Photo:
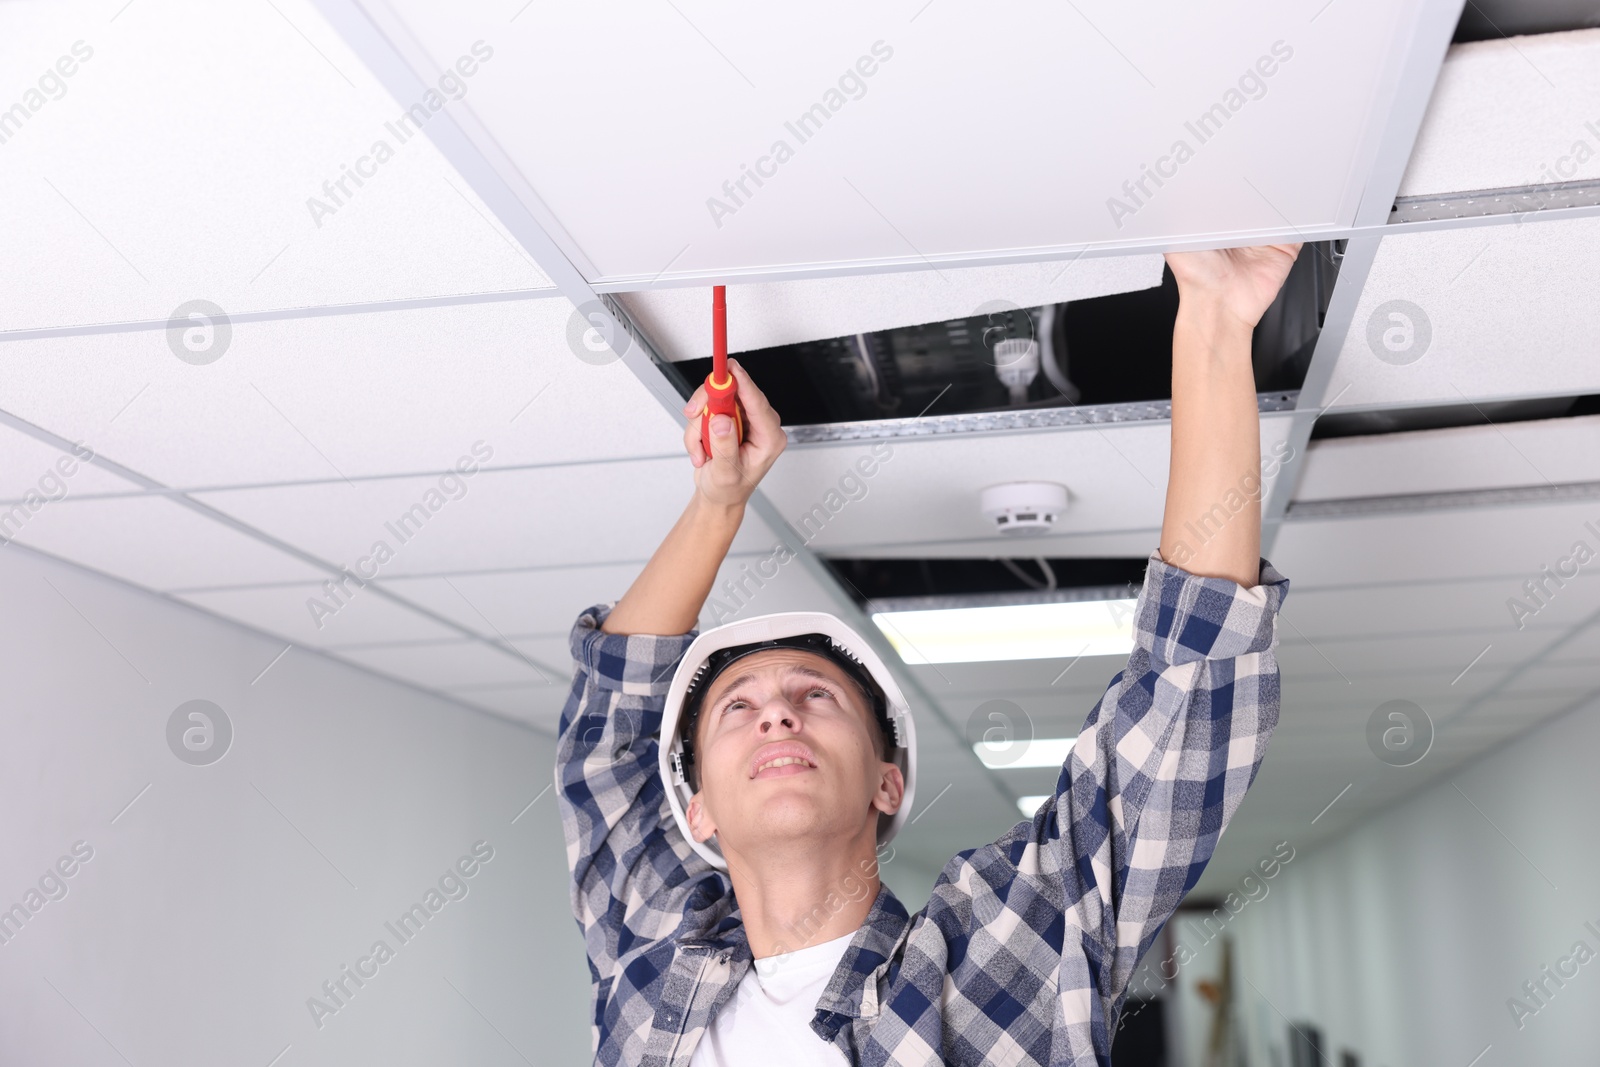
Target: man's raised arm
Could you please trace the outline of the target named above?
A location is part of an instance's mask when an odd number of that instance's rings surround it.
[[[700,446],[698,413],[704,396],[697,392],[686,405],[685,445],[695,469],[695,491],[684,512],[625,596],[615,606],[597,605],[581,613],[570,634],[576,674],[560,719],[555,779],[571,874],[571,902],[585,941],[594,983],[596,1039],[605,1024],[607,997],[623,946],[659,936],[659,925],[677,913],[693,878],[710,867],[691,849],[671,817],[657,763],[665,698],[675,669],[692,640],[696,619],[741,521],[747,499],[786,443],[777,415],[743,370],[730,360],[749,429],[744,443],[713,425],[713,456],[708,459]]]
[[[1257,585],[1260,553],[1260,506],[1229,509],[1228,500],[1254,496],[1260,489],[1259,417],[1251,357],[1252,330],[1279,291],[1299,251],[1298,244],[1168,254],[1167,261],[1179,284],[1180,301],[1173,341],[1171,465],[1160,546],[1163,560],[1198,576],[1228,578],[1246,587]],[[1206,540],[1196,543],[1195,529],[1209,532]],[[1220,529],[1210,533],[1208,525],[1219,523]]]

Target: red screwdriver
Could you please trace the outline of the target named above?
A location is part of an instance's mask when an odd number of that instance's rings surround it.
[[[708,460],[712,453],[710,425],[712,417],[718,414],[726,414],[733,418],[736,441],[743,442],[744,432],[742,410],[737,399],[737,385],[727,366],[727,343],[725,286],[713,286],[713,366],[704,383],[706,399],[702,412],[701,440]]]

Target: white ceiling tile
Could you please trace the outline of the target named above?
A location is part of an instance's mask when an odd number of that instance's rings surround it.
[[[1422,493],[1600,480],[1600,415],[1429,430],[1311,441],[1294,500],[1298,501]]]
[[[486,470],[442,486],[441,478],[401,478],[198,493],[196,497],[264,531],[364,576],[394,577],[465,571],[517,569],[557,564],[578,565],[649,558],[690,498],[693,483],[689,464],[682,456],[654,461],[507,471]],[[736,550],[757,551],[770,547],[770,539],[757,523],[747,523],[735,543]]]
[[[200,515],[162,496],[64,500],[32,512],[13,536],[16,541],[150,589],[160,590],[210,585],[319,580],[324,574],[309,564]]]
[[[1140,557],[1155,549],[1163,512],[1170,454],[1170,424],[1164,422],[1083,427],[974,437],[960,434],[791,448],[767,476],[768,494],[815,550],[834,555],[934,554],[951,555],[1042,554],[1083,535],[1130,534]],[[980,492],[988,486],[1014,481],[1051,481],[1067,486],[1071,502],[1050,536],[1023,540],[1003,539],[980,511]],[[1263,454],[1270,458],[1286,438],[1291,419],[1285,412],[1261,417]],[[1263,481],[1269,494],[1279,468],[1274,458]],[[1067,552],[1094,551],[1080,544]]]
[[[451,641],[447,642],[402,644],[362,648],[329,650],[336,656],[430,689],[445,690],[478,685],[496,684],[545,685],[558,689],[563,688],[566,676],[553,665],[530,663],[521,655],[493,648],[477,641]]]
[[[1314,641],[1326,637],[1414,634],[1429,631],[1470,629],[1515,631],[1516,616],[1507,607],[1508,599],[1526,596],[1521,583],[1532,574],[1421,584],[1374,585],[1351,589],[1328,586],[1303,588],[1291,577],[1291,591],[1281,614],[1300,636]],[[1554,596],[1534,617],[1523,620],[1528,626],[1542,628],[1570,626],[1600,607],[1600,575],[1581,572],[1567,595]]]
[[[1506,628],[1486,631],[1373,638],[1300,640],[1291,628],[1280,630],[1280,645],[1276,654],[1285,675],[1322,675],[1332,671],[1356,681],[1378,671],[1439,671],[1442,688],[1460,672],[1481,667],[1502,672],[1543,651],[1564,632],[1559,628],[1528,629],[1519,632]]]
[[[1550,658],[1551,665],[1587,664],[1592,666],[1600,662],[1600,626],[1591,624],[1579,631],[1573,638],[1552,651]],[[1595,669],[1596,684],[1600,686],[1600,668]],[[1589,602],[1592,607],[1600,611],[1600,606],[1592,598]]]
[[[312,647],[329,647],[358,644],[455,639],[460,633],[352,582],[332,590],[321,584],[300,584],[183,592],[175,594],[182,600],[297,644]]]
[[[564,679],[573,675],[574,663],[566,634],[546,636],[510,638],[510,645],[553,672],[559,672]]]
[[[1003,306],[1026,308],[1154,287],[1162,283],[1163,259],[1158,255],[1081,260],[1067,264],[1039,263],[920,272],[730,285],[727,294],[729,351],[738,352],[972,316]],[[687,287],[623,294],[617,297],[669,361],[709,357],[712,341],[709,287]]]
[[[395,593],[489,636],[566,635],[580,611],[594,605],[619,599],[644,566],[642,560],[636,563],[569,566],[433,577],[396,578],[383,583]]]
[[[1040,251],[1181,235],[1313,229],[1351,219],[1389,104],[1401,51],[1390,42],[1411,31],[1423,0],[1345,0],[1308,31],[1303,12],[1260,0],[1223,11],[1172,9],[1154,35],[1143,12],[1100,5],[1090,13],[1046,3],[921,11],[853,5],[705,10],[639,3],[604,10],[580,4],[535,5],[507,32],[503,6],[484,0],[446,5],[400,0],[393,5],[438,68],[467,40],[492,39],[497,50],[465,102],[560,222],[600,279],[644,285],[679,277],[835,263],[912,262],[966,254]],[[769,171],[760,188],[748,181],[731,217],[708,207],[748,166]],[[599,131],[648,167],[625,166],[619,150],[552,152],[548,146],[589,144]],[[1146,183],[1132,215],[1118,218],[1107,204],[1135,179]],[[788,127],[815,104],[830,117],[803,141]],[[588,51],[567,47],[575,39],[607,42],[603,76]],[[1222,116],[1202,138],[1188,128],[1214,105]],[[1178,177],[1157,186],[1142,174],[1152,164]],[[781,139],[793,155],[780,164],[763,163]],[[1004,49],[973,48],[979,40],[1005,40]],[[1116,107],[1082,107],[1082,103],[1115,99]],[[534,99],[567,104],[529,108]]]
[[[1484,574],[1523,574],[1530,579],[1538,576],[1540,568],[1568,555],[1575,541],[1587,533],[1583,523],[1594,518],[1595,507],[1590,502],[1447,510],[1291,521],[1283,525],[1273,551],[1275,566],[1293,582],[1309,587],[1387,581],[1403,584],[1434,579],[1471,579]],[[1597,546],[1590,534],[1590,548]]]
[[[1600,28],[1465,43],[1452,47],[1441,71],[1399,192],[1404,196],[1552,183],[1600,177]]]
[[[1596,359],[1596,337],[1600,335],[1600,303],[1593,299],[1593,279],[1600,274],[1600,217],[1394,235],[1383,239],[1327,389],[1335,410],[1358,407],[1464,403],[1476,398],[1600,393],[1600,359]]]
[[[449,691],[449,696],[514,720],[525,723],[553,734],[557,731],[561,712],[567,696],[567,689],[563,686],[534,684],[536,685],[507,685],[477,686]],[[535,779],[531,784],[530,800],[538,795],[534,791],[541,787],[542,780]]]
[[[596,366],[575,357],[567,335],[573,307],[562,298],[235,325],[230,346],[217,362],[197,367],[175,358],[159,332],[0,343],[0,365],[8,382],[5,409],[170,486],[194,487],[450,470],[463,458],[493,467],[682,453],[681,429],[620,360]]]
[[[425,135],[396,133],[403,111],[305,0],[238,6],[191,0],[144,0],[108,21],[103,3],[0,4],[0,62],[11,71],[46,70],[82,40],[76,72],[6,143],[0,197],[8,206],[8,238],[0,269],[8,296],[0,330],[167,318],[183,303],[203,297],[227,313],[548,287],[550,281],[509,239]],[[473,43],[452,36],[439,41],[451,63]],[[351,169],[371,174],[358,185],[345,176]],[[312,212],[312,197],[334,208],[331,213]],[[469,100],[481,81],[462,82]]]
[[[140,487],[89,463],[84,463],[74,454],[64,452],[9,427],[0,426],[0,500],[22,500],[31,493],[48,500],[85,494],[130,492]]]

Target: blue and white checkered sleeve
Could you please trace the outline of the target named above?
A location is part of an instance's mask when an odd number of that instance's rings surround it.
[[[1275,655],[1277,615],[1289,583],[1264,559],[1256,586],[1244,587],[1228,579],[1198,577],[1166,562],[1153,552],[1136,608],[1134,651],[1084,725],[1060,777],[1054,801],[1035,818],[1032,837],[1056,856],[1040,860],[1063,878],[1069,937],[1080,937],[1085,947],[1084,974],[1068,975],[1072,965],[1064,959],[1061,990],[1096,991],[1102,1000],[1095,1015],[1106,1021],[1122,999],[1138,961],[1203,870],[1258,769],[1279,714],[1281,685]]]
[[[555,781],[567,848],[574,915],[583,932],[596,987],[606,983],[624,946],[667,936],[679,920],[690,874],[709,867],[689,846],[672,817],[658,769],[657,756],[665,699],[676,666],[696,634],[665,636],[609,634],[599,629],[611,607],[603,604],[581,613],[569,634],[576,675],[560,720]]]

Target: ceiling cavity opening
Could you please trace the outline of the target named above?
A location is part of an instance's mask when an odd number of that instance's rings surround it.
[[[1600,414],[1600,393],[1574,396],[1537,397],[1498,401],[1476,401],[1463,404],[1443,404],[1367,411],[1324,414],[1314,423],[1311,440],[1364,436],[1373,436],[1414,431],[1578,417]]]
[[[1148,558],[1076,558],[1023,556],[984,558],[822,558],[825,565],[859,606],[910,610],[946,607],[1058,602],[1135,595],[1143,580]]]
[[[1009,416],[1021,426],[1056,425],[1060,411],[1146,405],[1131,414],[1088,418],[1090,422],[1166,416],[1147,405],[1170,400],[1171,344],[1178,303],[1176,282],[1168,269],[1155,288],[1035,308],[1019,308],[997,299],[963,318],[739,353],[737,358],[775,401],[788,427],[855,424],[978,414]],[[1278,296],[1254,331],[1253,356],[1258,393],[1289,394],[1302,385],[1338,272],[1343,242],[1308,243]],[[708,357],[674,364],[685,382],[700,382],[712,367]]]

